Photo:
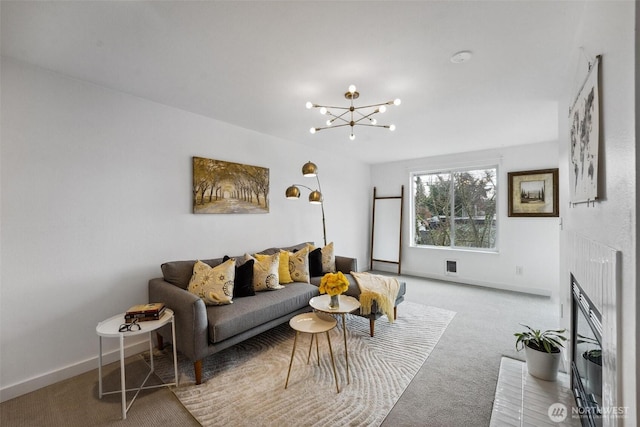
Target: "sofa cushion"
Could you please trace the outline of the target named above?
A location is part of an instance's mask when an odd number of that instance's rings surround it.
[[[323,275],[322,262],[322,248],[317,248],[310,251],[308,256],[309,260],[309,271],[310,277],[317,277]]]
[[[193,267],[197,260],[189,260],[187,261],[175,261],[163,263],[161,266],[164,280],[174,285],[186,290],[188,287],[193,271]],[[222,263],[222,259],[219,258],[215,259],[202,260],[200,261],[212,267]]]
[[[279,251],[268,255],[260,253],[253,255],[257,260],[262,261],[266,259],[267,257],[271,257],[277,253],[279,255],[278,276],[278,280],[281,285],[288,284],[293,282],[290,274],[289,267],[289,252],[287,251],[277,250]]]
[[[311,277],[315,277],[322,276],[327,273],[336,273],[336,264],[334,252],[334,244],[332,242],[321,248],[316,248],[312,245],[309,246],[309,268]]]
[[[272,255],[262,257],[262,259],[257,259],[248,254],[245,254],[245,259],[248,260],[254,259],[254,274],[253,278],[254,290],[257,292],[282,289],[284,287],[279,284],[278,272],[279,266],[279,254],[277,253]]]
[[[279,261],[279,284],[286,284],[293,283],[294,281],[291,276],[289,268],[289,262],[290,254],[288,251],[280,250],[279,253],[280,256]]]
[[[312,297],[319,295],[318,288],[310,284],[295,282],[276,292],[257,292],[255,297],[238,299],[231,305],[207,307],[207,314],[209,333],[209,340],[213,343],[217,343],[277,318],[284,316],[307,306]]]
[[[254,265],[255,260],[248,260],[239,265],[236,259],[235,274],[233,293],[234,298],[254,296],[255,292],[253,283]],[[235,259],[225,256],[224,261],[231,259]]]
[[[314,245],[310,242],[302,242],[304,243],[299,243],[299,244],[287,247],[283,247],[280,249],[285,250],[291,252],[297,252],[302,249],[310,245]]]
[[[289,268],[292,279],[296,282],[303,282],[308,283],[310,282],[309,267],[309,260],[308,256],[310,247],[306,246],[294,253],[289,253]]]
[[[336,273],[336,267],[334,251],[334,246],[333,241],[321,249],[322,259],[322,273]]]
[[[208,305],[223,305],[232,303],[235,272],[235,260],[231,259],[215,267],[212,267],[200,261],[195,262],[193,269],[193,274],[188,287],[188,291],[198,296]]]

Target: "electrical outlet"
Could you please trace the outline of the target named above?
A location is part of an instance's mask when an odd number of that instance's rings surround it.
[[[516,275],[520,275],[519,276],[523,275],[523,266],[516,266]]]

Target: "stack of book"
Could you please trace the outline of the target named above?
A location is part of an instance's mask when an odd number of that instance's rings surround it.
[[[143,304],[135,305],[126,311],[125,316],[125,323],[132,323],[136,318],[138,322],[156,320],[158,320],[161,318],[166,308],[164,303],[151,303],[147,304]]]

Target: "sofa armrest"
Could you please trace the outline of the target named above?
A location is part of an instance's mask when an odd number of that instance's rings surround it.
[[[357,259],[355,258],[340,256],[335,255],[336,270],[348,275],[352,271],[357,271]]]
[[[176,331],[176,348],[193,361],[199,360],[207,355],[208,339],[208,324],[206,307],[202,299],[179,287],[165,281],[161,277],[149,280],[149,300],[153,302],[164,302],[166,306],[174,311]]]

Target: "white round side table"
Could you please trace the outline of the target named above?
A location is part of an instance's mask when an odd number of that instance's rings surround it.
[[[326,294],[318,296],[312,298],[309,302],[310,305],[314,310],[326,313],[335,314],[340,314],[342,318],[342,323],[344,342],[346,368],[347,384],[350,384],[349,362],[348,355],[346,329],[346,314],[354,311],[360,308],[361,304],[356,298],[344,295],[339,295],[339,306],[336,308],[329,308],[330,296]]]
[[[338,393],[340,392],[338,382],[334,356],[332,350],[330,337],[328,332],[336,326],[337,322],[333,317],[317,314],[313,313],[305,313],[297,315],[290,319],[289,325],[296,331],[292,353],[285,385],[285,389],[287,388],[297,343],[298,336],[300,332],[312,334],[312,338],[310,344],[307,363],[309,363],[310,356],[314,338],[315,338],[318,361],[319,366],[319,354],[317,334],[325,332],[328,342],[336,387]]]
[[[125,324],[125,313],[116,315],[99,323],[96,328],[96,332],[99,337],[99,398],[102,398],[103,395],[121,393],[122,407],[122,418],[126,420],[126,414],[135,400],[141,390],[170,386],[178,386],[178,376],[174,313],[169,309],[166,308],[161,318],[157,320],[139,322],[140,330],[127,331],[121,332],[119,330],[121,325]],[[153,350],[152,345],[151,332],[152,332],[167,324],[171,322],[173,349],[174,375],[174,382],[171,383],[145,387],[146,382],[154,371]],[[137,388],[126,390],[124,358],[124,339],[135,336],[148,333],[149,342],[150,360],[150,370],[141,385]],[[120,390],[105,392],[102,389],[102,358],[103,354],[102,347],[102,338],[119,338],[121,386]],[[128,406],[126,400],[126,391],[137,391]]]

